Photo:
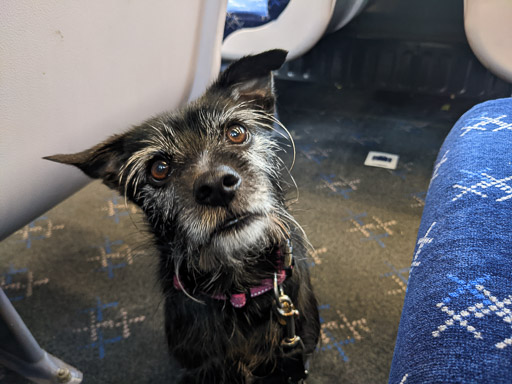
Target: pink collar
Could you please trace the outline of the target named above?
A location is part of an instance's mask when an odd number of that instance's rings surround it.
[[[228,296],[224,294],[209,295],[214,299],[221,300],[229,300],[234,308],[241,308],[246,305],[247,295],[244,293],[236,293]],[[260,285],[255,287],[250,288],[249,293],[251,298],[261,295],[273,289],[274,285],[274,280],[270,278],[268,279],[263,279]],[[279,285],[283,283],[286,278],[286,270],[280,269],[277,273],[277,284]],[[175,289],[180,290],[185,290],[177,275],[174,275],[173,284]]]

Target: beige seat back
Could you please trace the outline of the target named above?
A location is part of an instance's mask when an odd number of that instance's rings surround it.
[[[220,48],[225,17],[226,0],[195,0],[179,1],[157,0],[85,0],[61,1],[3,0],[0,6],[0,239],[26,224],[86,184],[89,180],[76,169],[41,160],[47,155],[80,151],[157,113],[175,108],[189,99],[198,96],[220,68]]]
[[[508,0],[464,0],[464,18],[465,30],[468,41],[473,51],[481,63],[497,76],[508,82],[512,83],[512,1]]]

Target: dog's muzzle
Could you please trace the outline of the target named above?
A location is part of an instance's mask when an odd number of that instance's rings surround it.
[[[198,176],[194,183],[193,190],[194,197],[197,203],[202,205],[227,207],[235,196],[237,191],[240,187],[242,180],[240,175],[235,170],[230,167],[225,165],[221,165]]]

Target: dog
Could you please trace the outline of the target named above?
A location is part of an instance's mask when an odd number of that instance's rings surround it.
[[[170,355],[180,366],[180,383],[300,383],[307,375],[307,364],[318,343],[320,326],[317,302],[311,286],[306,257],[309,249],[306,234],[288,211],[282,174],[286,167],[278,155],[280,148],[276,139],[275,96],[272,73],[284,63],[287,52],[277,49],[244,57],[228,66],[200,97],[179,110],[162,114],[80,153],[50,156],[45,159],[75,166],[91,177],[102,179],[107,186],[119,192],[142,209],[160,255],[159,276],[165,301],[165,328]]]

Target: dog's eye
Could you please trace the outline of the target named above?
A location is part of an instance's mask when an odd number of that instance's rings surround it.
[[[150,172],[153,179],[158,182],[160,181],[164,181],[169,176],[170,168],[169,164],[164,160],[159,159],[159,160],[154,161],[152,165],[151,166]]]
[[[229,141],[235,144],[241,144],[247,141],[249,137],[249,134],[245,127],[244,127],[240,125],[231,125],[226,131],[226,136]]]

